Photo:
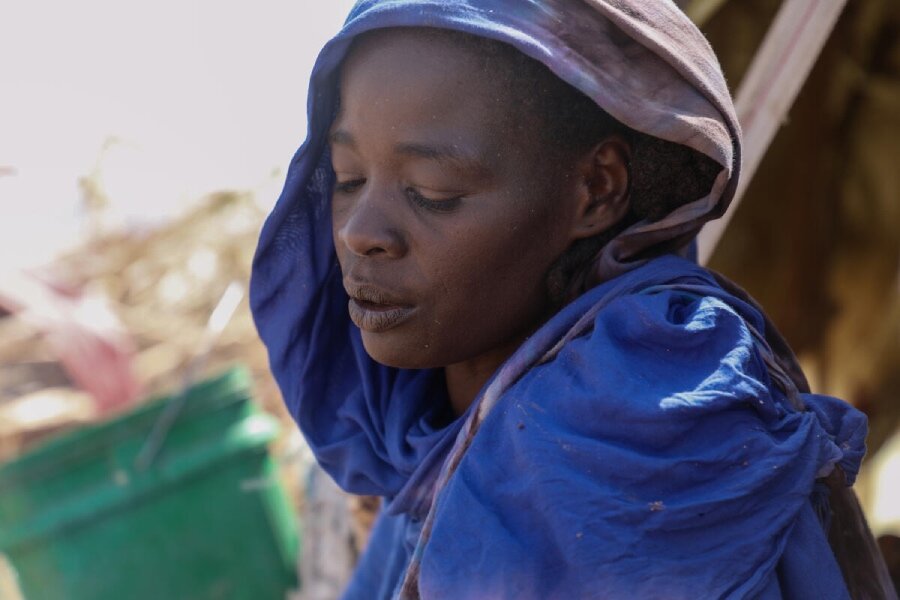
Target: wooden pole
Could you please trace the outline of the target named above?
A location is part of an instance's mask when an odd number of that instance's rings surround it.
[[[743,130],[743,164],[741,178],[736,194],[727,213],[721,218],[706,225],[698,236],[700,264],[707,264],[731,218],[737,209],[747,188],[778,129],[785,121],[789,110],[818,57],[846,4],[846,0],[785,0],[763,42],[737,94],[735,104],[739,121]]]

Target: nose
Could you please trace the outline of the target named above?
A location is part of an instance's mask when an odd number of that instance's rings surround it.
[[[333,203],[334,234],[337,242],[357,256],[396,258],[403,256],[406,251],[406,243],[400,225],[400,217],[396,214],[399,203],[391,201],[391,193],[385,190],[381,190],[369,183],[351,199],[346,198]]]

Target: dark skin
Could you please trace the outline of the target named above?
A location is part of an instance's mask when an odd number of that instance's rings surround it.
[[[365,349],[376,362],[399,368],[444,368],[450,401],[455,414],[463,414],[494,371],[554,312],[544,283],[548,270],[574,241],[601,233],[620,221],[628,210],[628,145],[619,137],[606,138],[576,157],[549,157],[535,135],[536,123],[513,122],[512,102],[500,80],[472,51],[449,39],[420,30],[391,30],[372,34],[356,44],[344,64],[341,82],[341,109],[331,130],[332,160],[337,179],[332,205],[334,243],[350,300],[350,316],[361,329]]]

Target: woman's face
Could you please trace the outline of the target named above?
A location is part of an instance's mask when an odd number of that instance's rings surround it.
[[[414,30],[390,30],[365,37],[345,61],[341,82],[341,108],[330,133],[331,154],[337,179],[332,204],[334,242],[350,304],[351,319],[360,327],[367,352],[379,363],[402,368],[432,368],[452,365],[513,348],[549,315],[545,278],[552,263],[570,246],[573,205],[567,199],[574,177],[542,156],[533,123],[517,122],[500,73],[484,68],[484,61],[455,40]]]

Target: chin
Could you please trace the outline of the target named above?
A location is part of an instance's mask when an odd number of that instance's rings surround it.
[[[428,345],[390,335],[389,332],[381,333],[370,333],[363,331],[362,338],[364,347],[368,355],[376,362],[385,366],[401,369],[428,369],[446,366],[429,350]]]

